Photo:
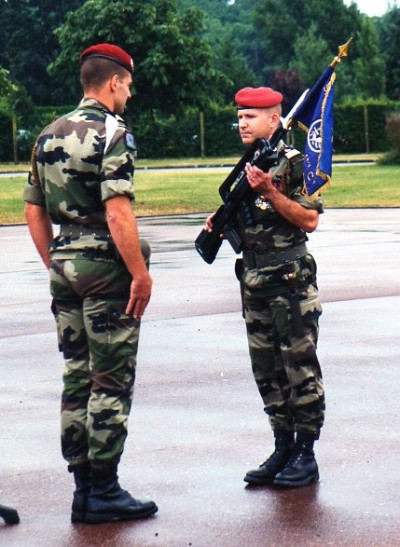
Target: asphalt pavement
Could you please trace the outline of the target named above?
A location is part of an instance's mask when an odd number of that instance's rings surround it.
[[[154,280],[153,297],[143,320],[134,401],[125,450],[120,467],[121,485],[137,497],[155,499],[160,511],[149,520],[99,525],[71,524],[70,511],[73,483],[60,454],[59,423],[62,359],[57,351],[46,273],[31,242],[26,226],[0,227],[0,391],[0,474],[0,503],[17,508],[21,523],[9,526],[0,521],[0,545],[24,547],[63,546],[220,547],[307,546],[400,546],[400,399],[399,326],[400,292],[400,209],[326,210],[317,231],[310,236],[309,248],[316,258],[323,311],[318,354],[323,370],[327,403],[326,423],[315,449],[321,476],[319,484],[287,491],[270,487],[248,488],[242,480],[246,471],[262,462],[273,449],[273,441],[251,371],[237,285],[233,272],[234,253],[225,241],[213,266],[205,264],[192,247],[205,215],[140,218],[140,233],[150,241],[153,249],[151,272]]]

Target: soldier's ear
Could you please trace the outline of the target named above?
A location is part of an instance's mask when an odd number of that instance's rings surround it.
[[[271,121],[274,126],[274,127],[278,127],[280,123],[280,117],[278,113],[279,112],[274,111],[271,116]]]
[[[115,92],[120,82],[120,79],[118,75],[116,74],[115,74],[110,78],[109,83],[109,85],[112,92]]]

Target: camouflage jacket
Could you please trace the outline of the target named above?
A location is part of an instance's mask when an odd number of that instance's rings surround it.
[[[100,236],[95,232],[102,233],[107,230],[104,201],[113,197],[122,195],[127,196],[130,200],[134,199],[133,185],[134,159],[136,149],[134,139],[122,118],[114,114],[94,99],[83,99],[76,109],[54,121],[42,131],[36,142],[32,156],[31,172],[23,194],[26,202],[45,207],[53,223],[63,225],[78,225],[93,229],[93,233],[86,233],[80,236],[56,236],[50,248],[53,258],[81,256],[85,250],[109,251],[112,243],[109,237]]]
[[[248,205],[251,210],[252,223],[245,226],[241,218],[239,222],[245,250],[257,253],[266,253],[270,251],[296,246],[307,241],[307,235],[302,229],[293,225],[278,213],[268,201],[264,201],[257,193],[249,193]],[[294,149],[288,147],[281,141],[279,148],[277,165],[273,169],[273,184],[289,198],[306,208],[317,210],[319,214],[323,212],[323,205],[320,197],[310,201],[303,192],[304,185],[303,170],[303,157],[301,153]]]
[[[286,290],[286,282],[281,281],[281,276],[276,274],[292,259],[284,258],[287,251],[303,244],[308,240],[307,234],[300,228],[295,226],[279,214],[268,201],[263,201],[257,192],[249,193],[248,205],[251,209],[252,224],[246,226],[240,219],[241,233],[244,243],[243,248],[244,254],[266,257],[264,265],[256,265],[245,264],[243,281],[246,289],[267,289],[272,294],[284,294]],[[315,210],[319,213],[323,213],[323,204],[320,196],[313,200],[307,198],[304,191],[303,158],[302,153],[288,147],[282,142],[279,147],[278,154],[278,162],[273,171],[273,184],[289,198],[306,208]],[[295,260],[297,273],[300,277],[307,278],[313,274],[307,262],[315,263],[311,257],[304,262]],[[282,262],[268,264],[269,256],[283,252]]]

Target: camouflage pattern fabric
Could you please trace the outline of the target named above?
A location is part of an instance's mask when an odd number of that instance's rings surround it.
[[[89,461],[115,465],[121,456],[127,432],[127,424],[132,402],[140,326],[140,322],[124,314],[129,298],[131,277],[118,253],[108,230],[105,213],[105,201],[116,196],[127,196],[130,200],[134,200],[133,181],[135,147],[133,138],[122,119],[108,111],[104,106],[92,99],[84,99],[76,110],[59,118],[42,131],[37,140],[34,150],[31,173],[24,194],[25,201],[45,207],[53,223],[61,225],[61,230],[51,244],[50,288],[60,344],[65,360],[61,413],[62,456],[72,465]],[[148,267],[150,250],[148,243],[142,239],[140,247]]]
[[[56,315],[62,349],[65,361],[61,414],[62,453],[69,464],[78,464],[88,460],[106,463],[119,461],[127,433],[127,423],[132,401],[140,326],[140,322],[125,314],[131,280],[129,273],[121,263],[80,259],[67,260],[52,260],[50,272],[50,289],[56,304]]]
[[[242,219],[238,220],[241,226],[241,233],[244,244],[244,250],[259,253],[265,253],[272,250],[288,248],[304,243],[308,239],[306,233],[289,222],[276,212],[270,203],[261,199],[258,194],[254,193],[249,204],[252,210],[252,216],[254,220],[251,225],[244,227]],[[283,193],[292,200],[309,209],[317,210],[319,214],[323,212],[323,205],[320,196],[311,202],[303,193],[304,184],[302,155],[296,151],[296,156],[290,149],[281,146],[278,164],[274,169],[273,184]]]
[[[294,263],[300,277],[298,294],[304,330],[304,335],[300,338],[294,336],[290,305],[287,297],[288,289],[286,282],[280,279],[279,269],[275,270],[274,277],[269,273],[270,283],[265,283],[262,288],[252,289],[245,287],[244,294],[244,310],[250,355],[254,377],[273,430],[284,430],[301,432],[318,438],[324,419],[325,404],[321,370],[316,353],[318,334],[318,319],[322,312],[315,284],[314,270],[315,264],[311,255],[307,255]]]
[[[110,248],[110,240],[96,235],[96,228],[107,229],[104,201],[110,198],[122,195],[134,200],[133,181],[135,146],[133,136],[128,130],[123,119],[107,110],[104,106],[92,99],[83,99],[77,109],[59,118],[43,130],[39,136],[35,145],[32,169],[24,194],[25,201],[45,207],[53,223],[67,225],[71,223],[93,228],[93,234],[85,234],[78,238],[57,236],[53,242],[51,250],[53,258],[67,258],[80,257],[82,252],[88,249],[108,252]]]
[[[244,252],[265,257],[265,263],[256,267],[244,264],[244,269],[240,277],[243,294],[243,306],[253,373],[273,430],[300,431],[318,438],[324,420],[325,402],[321,370],[316,353],[318,334],[318,320],[322,312],[318,296],[315,261],[310,253],[289,263],[295,267],[304,333],[302,337],[294,336],[291,307],[288,297],[288,283],[282,278],[288,263],[282,258],[282,264],[268,264],[268,253],[290,250],[307,242],[307,233],[287,221],[275,211],[271,204],[262,200],[258,195],[253,195],[249,204],[253,210],[254,223],[250,226],[242,226],[242,235],[244,242]],[[302,192],[304,183],[301,156],[282,146],[273,182],[278,189],[291,199],[310,209],[323,213],[322,199],[309,201]]]

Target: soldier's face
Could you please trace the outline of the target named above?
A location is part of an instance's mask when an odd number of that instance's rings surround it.
[[[248,109],[238,110],[238,119],[239,131],[243,144],[251,144],[258,138],[263,137],[268,139],[274,131],[279,123],[279,115],[274,109],[260,108],[255,108],[253,109]]]
[[[115,104],[114,111],[115,113],[120,115],[124,112],[126,105],[127,101],[131,98],[131,91],[132,79],[131,75],[127,72],[127,75],[122,78],[118,77],[117,85],[116,86],[114,104]]]

